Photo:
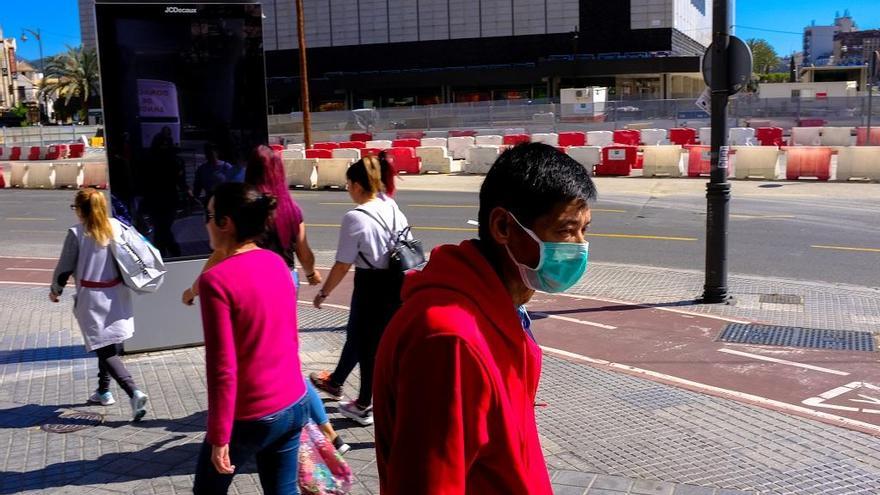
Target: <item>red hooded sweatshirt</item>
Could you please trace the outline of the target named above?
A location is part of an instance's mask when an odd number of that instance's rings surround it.
[[[384,332],[377,355],[374,382],[374,411],[377,458],[382,495],[534,495],[553,494],[536,427],[534,406],[541,368],[541,350],[526,333],[509,293],[474,241],[465,242],[436,248],[424,270],[408,275],[402,290],[403,305]]]

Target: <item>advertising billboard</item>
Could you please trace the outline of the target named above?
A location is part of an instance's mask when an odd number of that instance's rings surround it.
[[[265,79],[260,5],[249,3],[154,3],[97,2],[96,15],[107,154],[109,165],[111,191],[117,216],[128,221],[157,246],[168,262],[205,257],[210,253],[204,222],[204,210],[212,190],[219,182],[243,180],[245,160],[252,147],[268,142]]]

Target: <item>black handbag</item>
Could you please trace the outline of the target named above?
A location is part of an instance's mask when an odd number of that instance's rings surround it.
[[[382,219],[361,208],[356,208],[355,211],[359,211],[365,214],[371,218],[384,228],[391,236],[389,242],[390,247],[389,252],[389,270],[401,272],[405,272],[418,267],[424,264],[426,260],[422,243],[418,240],[410,237],[411,231],[411,227],[407,227],[399,231],[396,231],[388,226]],[[363,253],[359,253],[362,260],[371,268],[375,268],[366,258]],[[396,214],[393,210],[393,225],[396,229]]]

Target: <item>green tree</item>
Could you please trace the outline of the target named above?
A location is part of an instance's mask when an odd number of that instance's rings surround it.
[[[765,74],[775,72],[779,64],[779,58],[776,52],[770,44],[765,40],[752,38],[747,40],[747,44],[752,51],[753,59],[753,72],[756,74]]]
[[[97,56],[94,50],[68,46],[68,52],[47,58],[45,68],[44,83],[40,89],[41,94],[51,95],[64,101],[64,105],[69,105],[71,100],[78,99],[80,103],[80,116],[84,121],[88,115],[89,100],[99,94],[99,76]]]

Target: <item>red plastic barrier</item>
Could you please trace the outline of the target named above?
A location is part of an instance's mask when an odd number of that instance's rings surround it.
[[[518,144],[525,143],[529,143],[531,139],[530,135],[526,134],[510,134],[504,136],[502,141],[503,145],[507,145],[514,146]]]
[[[798,127],[822,127],[826,125],[826,120],[822,119],[814,118],[808,118],[806,119],[800,119],[798,122]]]
[[[382,150],[383,149],[377,148],[362,148],[361,151],[361,156],[363,157],[372,155],[373,156],[378,156]]]
[[[5,188],[6,186],[4,175],[1,172],[0,174],[0,189]]]
[[[415,155],[414,149],[409,147],[393,147],[386,150],[386,156],[389,161],[396,169],[398,173],[413,174],[419,174],[421,170],[421,158]]]
[[[448,137],[473,137],[477,135],[476,131],[470,130],[449,130],[448,133]]]
[[[347,148],[364,149],[366,146],[366,142],[362,141],[347,141],[338,143],[339,148]]]
[[[625,145],[613,145],[602,149],[601,159],[600,163],[596,166],[595,175],[629,176],[632,170],[637,161],[637,147]]]
[[[56,160],[62,158],[66,158],[68,155],[68,145],[62,144],[57,144],[55,145],[51,145],[47,154],[46,155],[46,160]]]
[[[312,149],[329,150],[337,149],[340,147],[338,143],[334,142],[320,142],[313,144]]]
[[[577,146],[586,146],[586,134],[583,132],[572,131],[574,132],[562,132],[558,133],[558,144],[560,147]]]
[[[374,139],[371,133],[358,132],[360,133],[352,133],[350,136],[350,141],[359,141],[364,142],[369,141]]]
[[[781,146],[784,144],[783,135],[783,129],[778,127],[761,127],[756,130],[756,137],[761,146]]]
[[[392,148],[402,147],[415,148],[421,146],[420,139],[414,138],[409,138],[405,139],[398,139],[392,141]]]
[[[21,148],[16,146],[15,146],[11,148],[10,155],[8,159],[8,160],[13,161],[22,159],[21,158]]]
[[[312,148],[314,149],[309,149],[305,150],[305,159],[328,158],[332,158],[332,150],[328,149],[316,149]]]
[[[26,159],[30,161],[39,160],[42,158],[42,146],[32,146],[29,148],[29,152]]]
[[[84,155],[85,147],[84,143],[74,143],[69,145],[69,151],[68,158],[80,158]]]
[[[786,168],[786,178],[789,180],[795,180],[802,177],[815,177],[819,180],[829,180],[830,176],[831,159],[833,152],[833,148],[815,147],[791,147],[786,150],[787,159]]]
[[[697,135],[697,130],[692,128],[673,128],[669,130],[669,139],[671,144],[684,146],[688,145],[692,145],[696,143]]]
[[[425,131],[398,131],[397,135],[397,139],[402,140],[408,139],[421,140],[425,135]]]
[[[640,145],[641,135],[639,130],[625,129],[613,131],[613,143],[618,144],[636,146]]]
[[[687,145],[688,155],[688,164],[687,175],[690,177],[698,177],[701,175],[709,175],[711,170],[711,156],[710,151],[711,147],[707,145]]]
[[[862,146],[867,145],[868,138],[867,137],[867,127],[860,127],[856,129],[857,135],[857,145]],[[872,146],[880,146],[880,127],[871,127],[871,137],[870,141]]]

